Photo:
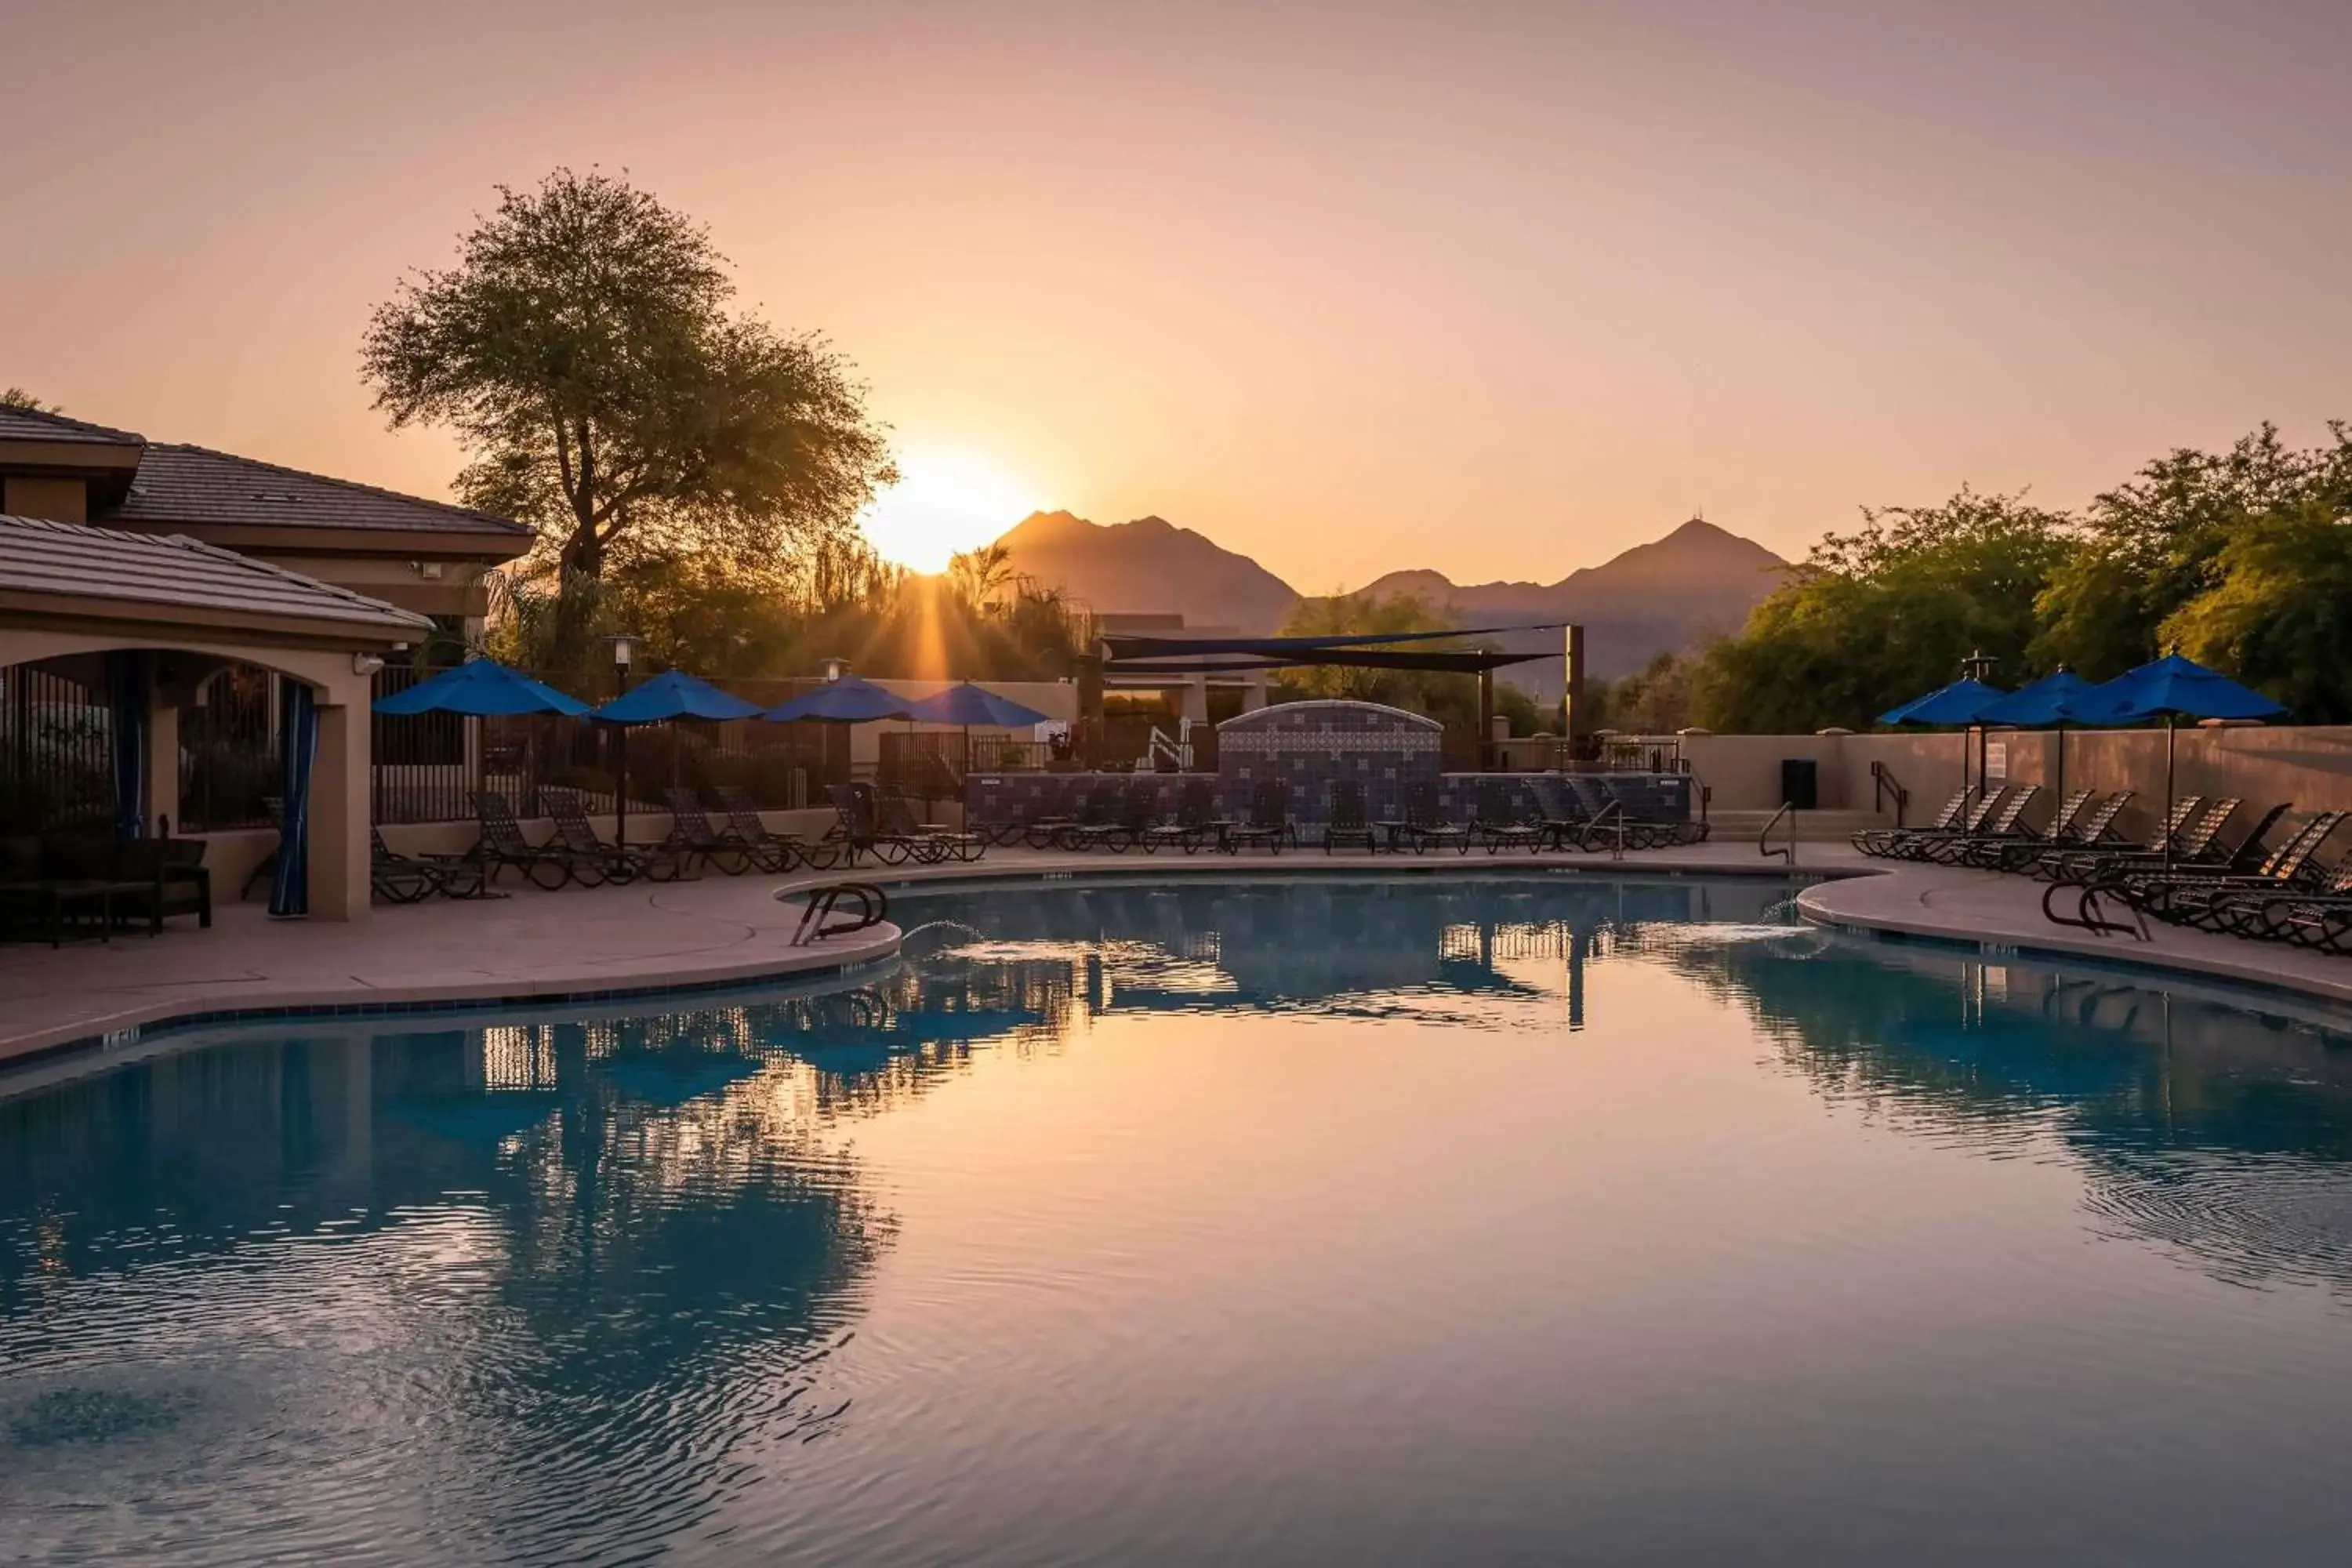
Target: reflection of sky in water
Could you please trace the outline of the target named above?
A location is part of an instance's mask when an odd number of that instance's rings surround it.
[[[2332,1438],[2352,1415],[2352,1052],[2326,1014],[2037,964],[1842,939],[1788,925],[1776,883],[1484,879],[1447,884],[1063,885],[908,899],[906,922],[940,921],[882,978],[824,992],[695,998],[678,1008],[224,1029],[145,1062],[60,1064],[1,1083],[0,1516],[28,1555],[381,1561],[1563,1561],[2206,1560],[2259,1541],[2265,1561],[2330,1561],[2352,1512],[2332,1483]]]

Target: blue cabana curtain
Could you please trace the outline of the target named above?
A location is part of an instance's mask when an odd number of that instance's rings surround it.
[[[105,654],[105,677],[110,716],[114,833],[119,839],[135,839],[143,837],[148,742],[148,724],[153,677],[153,657],[149,650],[114,650]]]
[[[298,918],[308,913],[308,818],[310,792],[319,735],[319,723],[314,694],[309,686],[289,679],[281,680],[280,716],[282,815],[281,830],[268,912],[272,918]]]

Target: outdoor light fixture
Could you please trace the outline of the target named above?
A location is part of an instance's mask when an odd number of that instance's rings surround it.
[[[619,633],[610,635],[604,638],[609,647],[613,664],[616,669],[625,672],[631,668],[634,659],[635,644],[637,639],[635,634]]]
[[[845,677],[850,672],[850,661],[844,658],[834,656],[821,659],[824,673],[824,680],[836,681]]]
[[[362,677],[372,677],[385,668],[384,658],[374,654],[360,652],[352,655],[351,664],[353,674]]]

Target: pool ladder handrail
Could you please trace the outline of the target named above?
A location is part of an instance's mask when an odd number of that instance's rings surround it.
[[[888,912],[887,896],[877,884],[849,880],[804,889],[808,900],[801,921],[790,942],[798,947],[863,931],[882,923]],[[856,898],[860,908],[854,918],[837,921],[831,920],[844,898]],[[790,892],[778,892],[779,899],[791,896]]]
[[[1796,817],[1797,808],[1793,802],[1784,801],[1772,816],[1759,831],[1757,841],[1760,856],[1768,858],[1779,854],[1787,865],[1793,867],[1797,858],[1798,828]],[[1768,842],[1771,833],[1785,818],[1788,824],[1786,845],[1776,848]]]

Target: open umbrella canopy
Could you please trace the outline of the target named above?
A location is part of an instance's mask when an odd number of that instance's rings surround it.
[[[2267,719],[2285,714],[2284,707],[2221,673],[2175,654],[2169,655],[2128,671],[2095,689],[2095,701],[2086,698],[2093,721],[2117,722],[2160,717],[2203,719]]]
[[[2095,696],[2102,688],[2068,670],[2060,669],[1982,707],[1978,715],[1979,722],[2031,728],[2057,724],[2103,721],[2096,713],[2114,705]]]
[[[543,713],[579,717],[591,711],[585,703],[488,659],[478,658],[374,703],[373,711],[395,717],[438,711],[477,716],[507,716]]]
[[[1952,683],[1880,715],[1877,722],[1893,725],[1971,725],[1980,721],[1981,709],[2006,695],[2000,689],[1969,677]]]
[[[674,670],[655,676],[643,684],[596,709],[590,717],[603,722],[631,725],[677,720],[726,721],[759,717],[762,711],[757,704],[727,693],[693,676]]]
[[[1050,721],[1051,716],[967,681],[910,704],[907,716],[920,721],[949,725],[1022,728]]]
[[[908,701],[868,681],[851,676],[825,683],[765,711],[761,717],[774,722],[814,721],[851,723],[908,717]]]

